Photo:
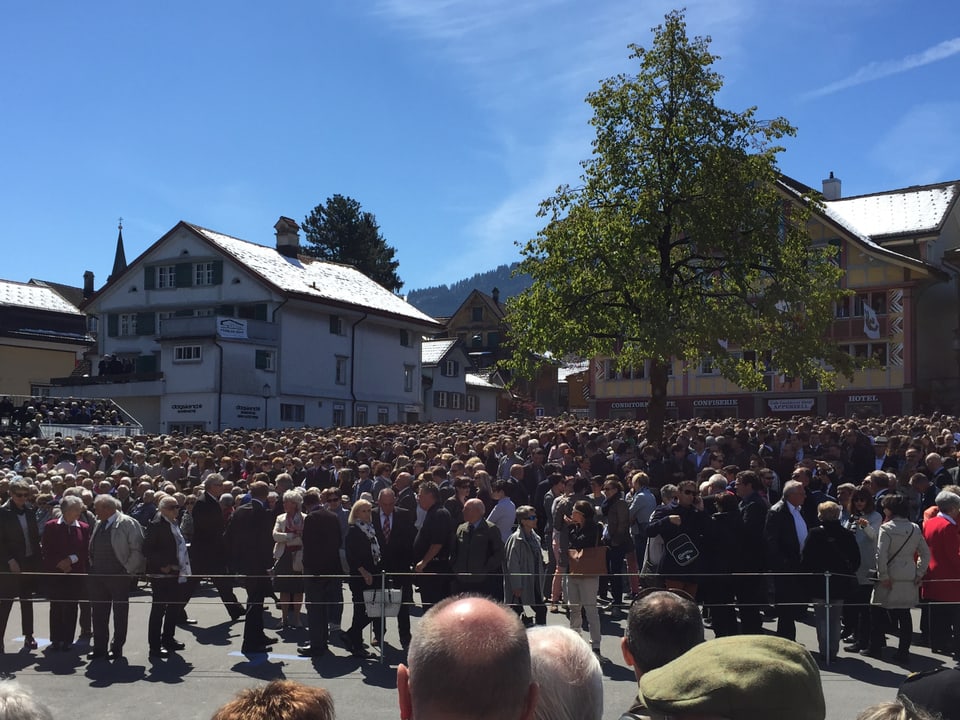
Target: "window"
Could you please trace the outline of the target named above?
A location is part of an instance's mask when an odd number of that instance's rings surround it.
[[[332,422],[333,426],[341,426],[345,425],[345,406],[341,403],[336,403],[333,405]]]
[[[819,383],[814,379],[806,379],[806,378],[802,380],[802,390],[809,391],[814,391],[819,389]]]
[[[205,286],[214,284],[214,262],[202,262],[194,264],[194,286]]]
[[[698,373],[702,375],[711,375],[717,373],[713,363],[713,358],[710,356],[705,356],[702,360],[698,369]]]
[[[194,310],[194,317],[209,317],[213,316],[215,312],[213,308],[199,308]]]
[[[867,343],[863,343],[859,344],[855,344],[851,346],[852,352],[853,357],[860,359],[864,359],[869,357],[869,347]]]
[[[471,347],[476,348],[481,348],[483,345],[483,337],[482,333],[478,332],[473,334],[471,338]]]
[[[481,306],[475,306],[471,308],[471,320],[474,322],[482,322],[484,318],[483,307]]]
[[[387,407],[379,406],[377,412],[377,423],[381,425],[385,425],[389,423],[389,410]]]
[[[173,362],[199,362],[202,360],[201,345],[184,345],[174,347],[174,353]]]
[[[835,318],[842,319],[849,317],[849,298],[842,298],[835,303]]]
[[[131,336],[137,334],[137,317],[136,313],[122,313],[118,315],[118,336]]]
[[[305,406],[301,404],[294,404],[280,403],[280,417],[281,421],[303,423],[305,418]]]
[[[489,332],[487,336],[487,343],[489,348],[494,349],[498,348],[500,344],[500,332]]]
[[[400,332],[400,342],[401,346],[408,347],[411,345],[411,339],[409,330],[401,329]]]
[[[452,392],[450,394],[451,408],[455,410],[463,409],[463,402],[464,396],[462,393]]]
[[[412,392],[414,389],[414,381],[415,365],[403,365],[404,381],[404,392]]]
[[[466,394],[466,410],[469,412],[477,412],[479,409],[479,396],[475,394]]]
[[[335,362],[335,380],[336,384],[345,385],[347,382],[347,364],[348,358],[345,356],[341,356],[337,355]]]
[[[435,407],[443,409],[448,407],[448,392],[444,391],[434,391],[434,405]]]
[[[242,319],[267,320],[267,306],[264,302],[259,304],[243,305],[237,307],[237,317]]]
[[[155,268],[156,277],[155,286],[158,289],[176,288],[176,265],[168,265],[166,266],[159,266]]]
[[[339,335],[344,336],[342,319],[339,315],[329,315],[329,328],[330,334]]]
[[[363,426],[367,424],[368,420],[367,421],[368,411],[366,405],[357,405],[355,409],[355,426]]]
[[[459,363],[454,360],[447,360],[443,363],[441,375],[449,377],[454,377],[458,376],[459,368]]]
[[[887,364],[887,343],[876,343],[871,345],[871,356],[881,367],[885,367]]]
[[[255,352],[255,368],[258,369],[272,372],[276,370],[275,361],[275,351],[269,350],[257,349]]]

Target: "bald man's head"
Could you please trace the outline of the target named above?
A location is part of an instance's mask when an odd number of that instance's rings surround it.
[[[480,520],[485,515],[485,507],[483,503],[480,499],[473,498],[466,501],[463,508],[463,518],[465,522],[472,524]]]
[[[537,698],[537,685],[531,681],[530,651],[524,627],[514,612],[485,598],[470,596],[460,596],[439,602],[424,616],[409,648],[408,666],[400,665],[398,669],[398,687],[402,717],[420,720],[450,715],[477,720],[525,720],[533,716]]]

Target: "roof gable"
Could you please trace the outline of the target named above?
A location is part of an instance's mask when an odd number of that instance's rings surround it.
[[[916,235],[938,233],[960,193],[960,181],[915,187],[868,195],[845,198],[825,202],[826,207],[846,226],[856,230],[859,234],[873,238],[900,235]]]
[[[434,367],[438,365],[453,348],[458,343],[458,339],[448,339],[423,341],[421,347],[421,363],[423,367]]]

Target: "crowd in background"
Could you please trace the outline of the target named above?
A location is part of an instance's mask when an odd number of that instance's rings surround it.
[[[148,436],[125,438],[38,438],[10,433],[0,448],[0,500],[11,519],[0,543],[24,528],[24,507],[36,522],[39,572],[44,534],[62,522],[65,497],[81,500],[78,520],[95,540],[97,527],[117,528],[101,498],[113,498],[116,512],[137,522],[143,539],[159,523],[164,555],[123,570],[146,573],[165,599],[160,610],[156,654],[180,646],[170,633],[200,577],[220,578],[218,589],[231,618],[250,617],[221,575],[274,575],[272,584],[255,592],[279,596],[285,626],[303,625],[302,603],[328,605],[324,624],[335,630],[342,616],[342,583],[328,584],[311,602],[311,566],[319,554],[304,538],[305,519],[320,510],[334,514],[340,527],[337,569],[345,576],[354,606],[354,626],[344,632],[348,648],[360,657],[367,654],[359,634],[367,622],[362,595],[384,571],[392,575],[408,610],[415,586],[425,607],[463,590],[483,594],[512,606],[529,624],[544,624],[547,612],[567,612],[571,629],[588,631],[593,649],[599,653],[600,611],[622,613],[643,586],[662,586],[696,596],[717,636],[760,632],[763,620],[777,617],[777,634],[793,640],[796,623],[813,603],[823,661],[836,660],[841,634],[851,640],[847,650],[879,656],[889,632],[900,638],[896,660],[907,662],[911,632],[908,610],[924,595],[923,635],[936,652],[957,653],[960,630],[953,597],[960,575],[944,523],[955,529],[960,499],[956,475],[960,423],[952,416],[689,420],[667,423],[662,444],[647,442],[643,422],[616,420],[463,423]],[[234,514],[262,504],[269,521],[256,526],[260,567],[251,567],[229,538]],[[10,568],[1,566],[4,626],[13,599],[44,591],[43,582],[10,583]],[[602,570],[578,565],[591,548],[605,548]],[[260,628],[244,639],[245,649],[264,650],[270,641]],[[302,648],[306,655],[325,651],[325,636]],[[400,613],[401,642],[409,644],[409,618]],[[78,587],[81,636],[85,634],[82,593]],[[20,504],[11,487],[26,488]],[[70,414],[76,402],[55,411]],[[51,561],[47,575],[61,571]]]

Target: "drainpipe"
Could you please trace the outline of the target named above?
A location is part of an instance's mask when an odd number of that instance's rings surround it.
[[[356,343],[356,329],[361,323],[367,319],[368,314],[364,313],[362,317],[351,325],[351,362],[350,385],[350,390],[352,401],[352,409],[354,413],[352,420],[351,425],[355,424],[355,412],[357,400],[355,392],[355,374],[356,353],[355,349]]]
[[[219,351],[218,385],[217,392],[218,396],[217,415],[217,431],[218,433],[222,431],[222,399],[223,392],[222,388],[223,378],[223,360],[224,350],[215,336],[214,343]]]

